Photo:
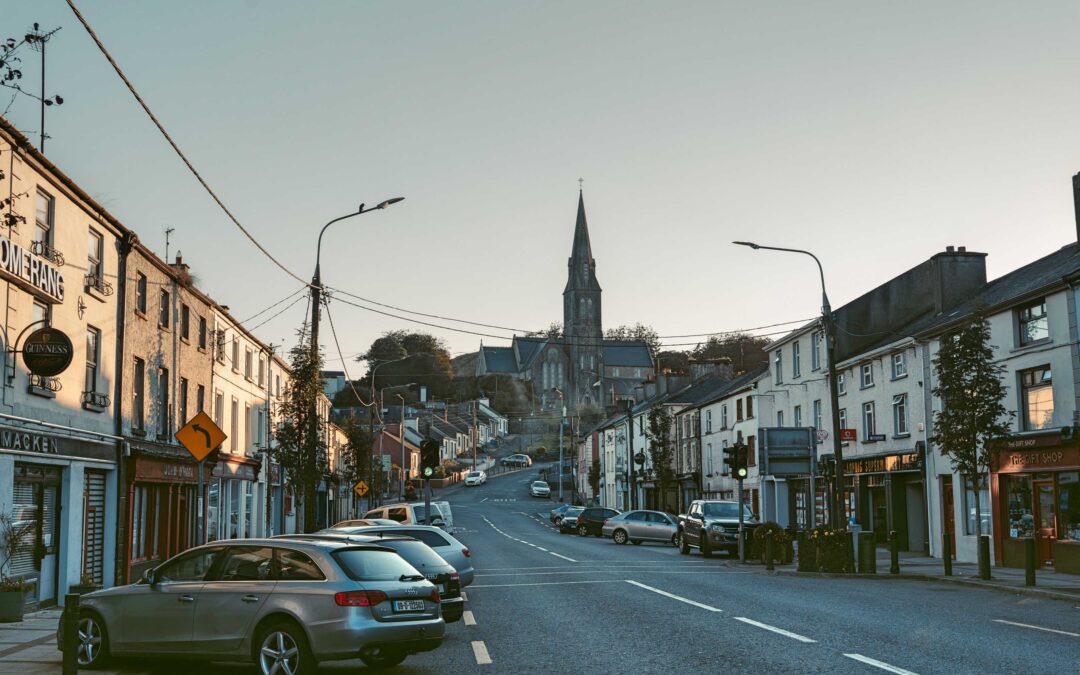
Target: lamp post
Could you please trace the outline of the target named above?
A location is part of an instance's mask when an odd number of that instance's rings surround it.
[[[401,446],[403,479],[400,484],[401,490],[401,500],[404,501],[404,477],[408,476],[409,463],[407,460],[405,438],[405,419],[404,414],[405,402],[404,395],[400,394],[394,395],[401,400],[401,416],[399,429]]]
[[[561,504],[563,500],[563,477],[562,473],[563,469],[564,438],[564,428],[566,420],[566,409],[564,396],[564,392],[557,388],[553,388],[553,391],[558,394],[561,404],[561,414],[559,432],[559,463],[557,473],[559,484],[559,500]]]
[[[844,527],[844,473],[840,425],[835,349],[836,338],[835,321],[827,295],[822,264],[814,254],[806,250],[759,245],[751,242],[735,241],[734,244],[749,247],[756,250],[761,249],[803,254],[813,258],[818,267],[822,293],[822,318],[826,344],[826,355],[828,363],[828,384],[830,397],[835,468],[833,476],[834,486],[832,497],[834,502],[830,507],[831,523],[834,528]]]

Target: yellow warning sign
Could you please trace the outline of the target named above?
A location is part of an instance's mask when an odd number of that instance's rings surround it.
[[[199,413],[175,433],[175,437],[191,454],[197,461],[201,461],[212,451],[223,443],[227,436],[204,411]]]

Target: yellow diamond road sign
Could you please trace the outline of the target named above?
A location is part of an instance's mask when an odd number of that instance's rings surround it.
[[[208,454],[223,443],[227,436],[204,411],[199,413],[175,433],[175,437],[191,454],[196,460],[201,462]]]
[[[369,491],[369,487],[365,482],[361,480],[354,485],[354,491],[358,496],[362,497]]]

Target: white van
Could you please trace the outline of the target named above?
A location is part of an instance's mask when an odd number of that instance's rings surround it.
[[[404,524],[427,524],[425,516],[425,506],[423,502],[417,503],[402,503],[385,505],[367,512],[363,518],[368,519],[378,518],[392,520]],[[448,531],[452,526],[452,515],[448,519],[449,505],[445,502],[432,502],[432,520],[431,524]],[[442,504],[446,504],[446,512],[441,508]]]

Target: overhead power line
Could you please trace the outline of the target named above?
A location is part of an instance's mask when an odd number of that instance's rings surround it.
[[[292,293],[288,296],[278,301],[240,322],[242,324],[246,324],[250,321],[271,310],[287,301],[300,293],[308,290],[309,289],[305,286]]]
[[[365,402],[353,385],[353,381],[348,372],[346,358],[343,356],[334,325],[327,297],[323,296],[323,304],[336,348],[346,381],[354,396],[361,405],[368,407],[372,405],[372,402]]]

